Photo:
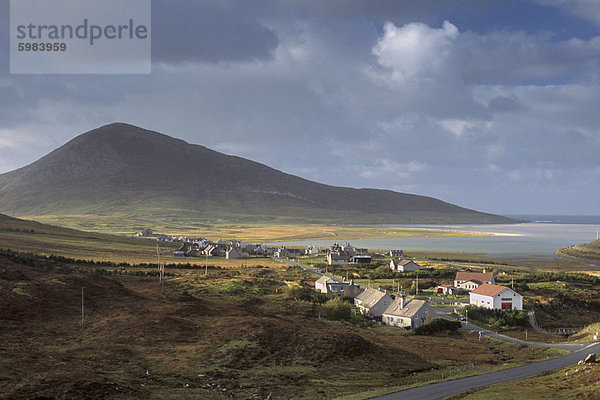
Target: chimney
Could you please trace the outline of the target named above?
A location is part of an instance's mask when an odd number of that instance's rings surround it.
[[[403,292],[400,296],[400,308],[404,308],[405,301],[405,297]]]

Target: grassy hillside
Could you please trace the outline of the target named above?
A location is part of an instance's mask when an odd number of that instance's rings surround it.
[[[47,224],[65,226],[79,230],[131,235],[136,232],[149,228],[158,233],[191,236],[203,236],[213,238],[236,239],[255,242],[262,242],[316,239],[340,239],[402,237],[457,237],[488,236],[493,234],[482,232],[462,232],[454,230],[407,228],[399,226],[337,225],[328,225],[304,222],[292,223],[288,220],[274,219],[265,220],[258,222],[247,222],[241,218],[234,221],[214,220],[205,220],[201,223],[194,223],[192,218],[188,219],[182,218],[177,220],[172,217],[164,220],[157,218],[136,218],[132,224],[130,219],[120,213],[116,216],[111,217],[95,215],[42,215],[26,216],[22,218],[39,221]],[[486,231],[484,226],[481,231]]]
[[[579,245],[572,246],[558,250],[557,253],[564,256],[578,258],[587,259],[591,261],[600,261],[600,240],[597,240],[590,243]]]
[[[0,248],[45,255],[58,255],[76,259],[136,263],[156,261],[156,241],[151,240],[87,232],[29,221],[10,217],[0,214]],[[164,244],[160,245],[164,247],[168,245]]]
[[[0,324],[0,398],[21,399],[44,398],[95,399],[258,399],[331,398],[388,386],[404,386],[491,370],[555,354],[544,350],[517,347],[492,341],[479,342],[475,333],[441,337],[408,336],[403,330],[340,323],[319,318],[319,306],[275,293],[275,289],[287,286],[284,282],[311,283],[300,270],[293,267],[248,267],[214,271],[207,277],[190,269],[169,277],[163,291],[156,279],[122,274],[114,276],[98,275],[98,270],[85,271],[86,265],[68,267],[58,261],[6,254],[0,256]],[[85,322],[81,323],[81,300],[82,286],[85,294]]]

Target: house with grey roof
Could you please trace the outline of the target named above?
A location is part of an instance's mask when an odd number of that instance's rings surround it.
[[[413,329],[419,326],[429,319],[433,318],[435,312],[427,302],[423,300],[405,300],[404,296],[399,296],[388,306],[382,314],[382,322],[387,325],[409,329]]]
[[[399,272],[403,272],[416,271],[420,269],[420,266],[411,260],[407,260],[393,259],[390,263],[390,269],[393,271]]]
[[[403,256],[403,250],[395,250],[393,249],[388,252],[389,256],[394,258],[398,258]]]
[[[380,319],[383,313],[392,302],[392,299],[386,291],[384,291],[372,288],[368,288],[354,298],[354,303],[360,313],[367,316],[377,319]]]
[[[341,254],[330,252],[327,256],[328,264],[331,265],[336,265],[345,264],[349,262],[349,256],[346,254]]]
[[[320,252],[319,248],[313,245],[309,245],[305,250],[305,254],[308,255],[316,255],[320,253]]]
[[[328,293],[327,284],[328,283],[333,282],[335,281],[331,278],[325,275],[324,275],[319,278],[319,279],[315,281],[315,289],[320,292],[323,293]]]
[[[338,281],[330,277],[323,275],[315,282],[315,288],[316,290],[326,294],[331,297],[333,295],[337,294],[342,296],[346,295],[347,290],[351,284],[350,282]]]
[[[235,246],[230,248],[226,251],[226,259],[237,259],[244,258],[245,256],[240,247]]]

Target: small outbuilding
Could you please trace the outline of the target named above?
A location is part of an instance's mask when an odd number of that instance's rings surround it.
[[[405,272],[416,271],[420,269],[420,266],[411,260],[399,260],[401,259],[394,260],[394,259],[390,261],[390,268],[392,271],[401,272]]]
[[[357,264],[367,264],[371,263],[372,259],[372,257],[368,255],[354,255],[352,258],[352,263]]]

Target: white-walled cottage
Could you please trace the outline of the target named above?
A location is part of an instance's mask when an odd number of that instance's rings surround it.
[[[401,272],[405,272],[416,271],[420,269],[420,266],[416,263],[411,260],[402,260],[398,259],[396,260],[392,259],[390,263],[390,268],[392,271]]]
[[[470,305],[492,309],[511,310],[523,310],[523,297],[513,290],[505,286],[490,284],[483,284],[470,292]]]
[[[392,302],[392,299],[385,290],[383,291],[372,288],[367,288],[354,299],[355,305],[361,314],[375,318],[381,317],[383,313]]]
[[[412,329],[417,327],[424,323],[429,318],[434,318],[435,312],[427,302],[423,300],[405,300],[404,297],[397,297],[384,312],[382,315],[382,322],[387,325]]]
[[[484,272],[479,272],[461,271],[457,272],[454,282],[454,287],[465,290],[469,291],[474,289],[484,283],[491,284],[495,284],[494,278],[492,273],[486,273],[484,269]]]

